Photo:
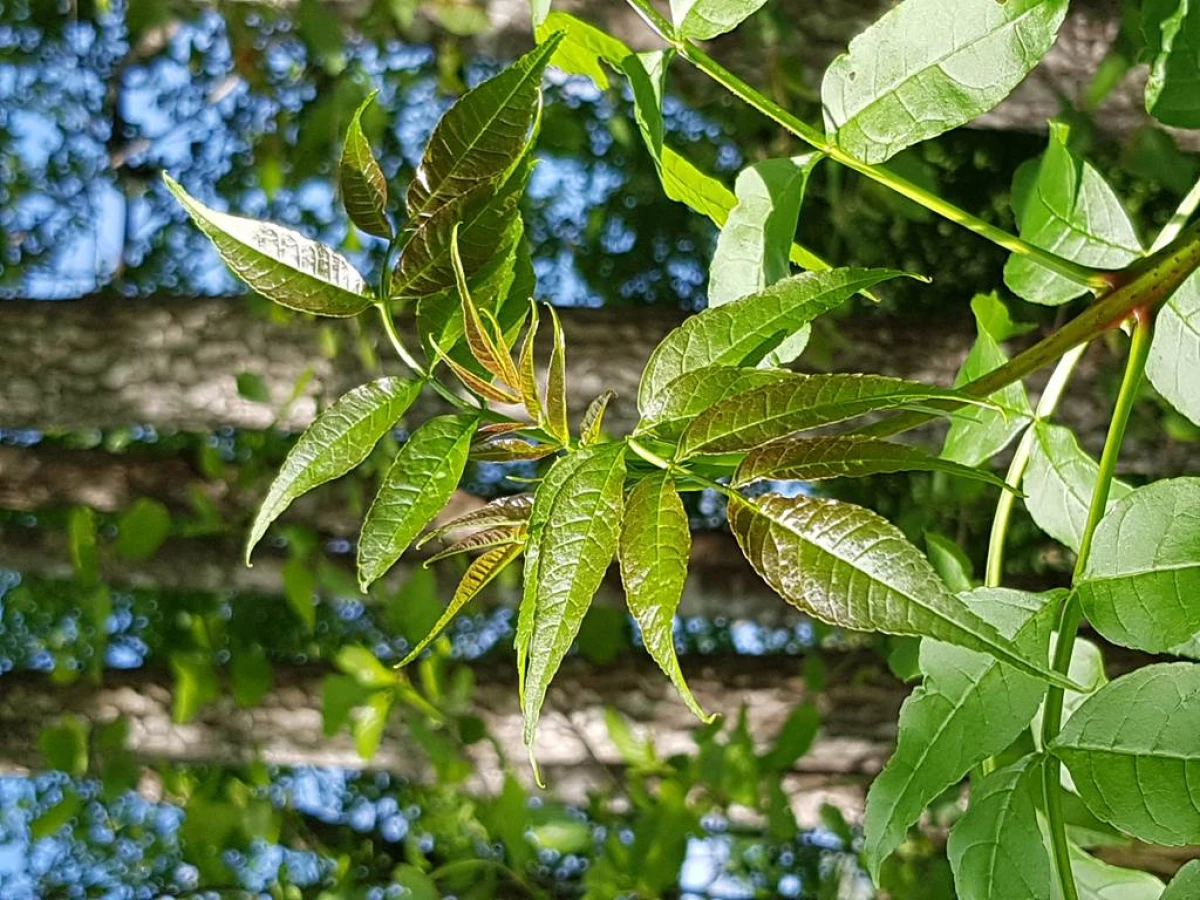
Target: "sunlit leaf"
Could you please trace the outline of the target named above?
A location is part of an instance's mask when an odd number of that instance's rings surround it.
[[[391,567],[450,498],[463,473],[477,420],[472,415],[436,416],[416,430],[402,447],[386,474],[363,523],[357,555],[360,587],[364,590]]]
[[[834,60],[825,72],[821,93],[828,133],[842,150],[867,163],[881,163],[906,147],[963,125],[999,104],[1033,68],[1052,45],[1068,8],[1067,0],[905,0],[850,42],[848,52]]]
[[[435,346],[435,354],[439,360],[447,366],[467,389],[484,399],[503,404],[512,404],[518,402],[518,397],[504,387],[478,375],[470,369],[456,361],[443,349]]]
[[[470,552],[480,551],[513,544],[523,544],[525,535],[525,527],[504,525],[478,531],[458,540],[426,559],[424,564],[427,568],[435,562],[452,556]]]
[[[730,366],[709,366],[686,372],[669,382],[650,397],[644,409],[637,431],[650,431],[665,440],[677,440],[691,420],[702,411],[731,396],[785,379],[788,375],[778,370],[734,367]]]
[[[558,451],[559,447],[551,443],[536,443],[518,438],[503,438],[473,445],[470,455],[473,460],[492,462],[530,461],[544,458]]]
[[[594,399],[587,408],[580,422],[580,443],[585,446],[597,443],[601,438],[605,413],[610,403],[617,396],[613,390],[606,390]]]
[[[535,22],[535,38],[540,43],[561,32],[561,41],[549,63],[567,73],[589,77],[603,91],[609,87],[608,74],[601,62],[618,68],[630,51],[622,42],[592,25],[567,13],[552,9],[541,23]]]
[[[148,498],[139,498],[117,519],[118,535],[116,545],[117,552],[126,559],[144,560],[153,557],[171,533],[171,513],[161,502]]]
[[[379,689],[393,687],[397,682],[397,673],[384,664],[367,647],[348,645],[339,649],[334,658],[334,664],[342,672],[356,681],[360,686],[370,689]]]
[[[528,329],[518,358],[518,385],[523,405],[533,422],[542,422],[543,411],[537,378],[534,353],[536,337],[539,325],[539,315],[536,303],[530,303],[531,314]]]
[[[1156,315],[1154,335],[1145,372],[1154,388],[1178,410],[1195,424],[1200,426],[1200,390],[1196,389],[1200,381],[1200,271],[1188,278],[1168,299]]]
[[[164,174],[166,185],[198,227],[211,241],[228,267],[252,289],[282,306],[319,315],[341,317],[355,316],[372,304],[372,296],[364,279],[345,258],[330,248],[282,226],[234,216],[208,208],[191,197],[177,182]]]
[[[420,547],[432,540],[453,532],[469,528],[486,528],[502,525],[515,525],[527,522],[533,505],[533,494],[519,494],[494,499],[485,505],[462,514],[430,530],[418,540],[416,546]]]
[[[566,352],[565,340],[560,321],[553,307],[548,307],[553,329],[553,341],[547,377],[544,425],[551,435],[564,444],[568,442],[570,438],[568,415],[565,356]]]
[[[256,515],[246,547],[246,560],[269,526],[293,500],[315,487],[346,474],[365,459],[382,436],[391,429],[420,393],[421,383],[388,377],[361,385],[341,397],[315,420],[290,451]]]
[[[394,700],[392,691],[382,690],[371,693],[363,704],[353,711],[351,719],[351,730],[354,737],[356,750],[360,758],[367,760],[373,759],[381,743]]]
[[[673,24],[679,37],[700,40],[708,40],[733,30],[742,22],[763,6],[766,0],[671,0],[670,5]]]
[[[467,345],[476,361],[488,372],[515,388],[519,380],[512,360],[507,348],[503,346],[503,335],[490,335],[471,296],[458,245],[456,224],[451,233],[450,254],[460,306]],[[502,342],[498,347],[496,337]]]
[[[1200,12],[1200,7],[1192,0],[1146,0],[1142,9],[1142,27],[1151,64],[1145,92],[1146,109],[1164,124],[1181,128],[1200,128]]]
[[[392,238],[392,228],[386,214],[387,188],[384,175],[363,131],[361,121],[362,115],[374,100],[377,92],[372,92],[354,113],[347,130],[339,163],[338,174],[339,188],[346,211],[352,223],[367,233],[386,239]]]
[[[1181,867],[1170,882],[1160,900],[1189,900],[1200,896],[1200,859],[1195,859]]]

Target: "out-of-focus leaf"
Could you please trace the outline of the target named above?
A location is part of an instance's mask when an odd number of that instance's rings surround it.
[[[96,543],[97,539],[95,513],[88,507],[73,507],[68,515],[67,525],[68,547],[75,575],[84,586],[91,586],[97,583],[99,574]]]
[[[354,738],[356,750],[361,759],[370,760],[374,758],[381,743],[394,700],[394,695],[391,691],[381,690],[370,694],[364,703],[353,711],[351,718],[351,730]]]
[[[263,403],[269,403],[271,399],[269,390],[265,380],[260,373],[252,372],[241,372],[236,377],[236,388],[239,396],[252,402]]]
[[[81,777],[86,773],[88,765],[88,724],[76,715],[65,715],[56,724],[45,726],[39,731],[37,740],[38,748],[47,767],[64,772],[73,777]]]
[[[385,665],[369,650],[364,647],[353,645],[349,645],[340,649],[334,658],[334,664],[340,671],[354,679],[360,686],[370,689],[388,688],[395,685],[398,677],[395,671]]]
[[[820,714],[815,706],[805,703],[796,706],[785,721],[770,750],[762,759],[763,766],[772,772],[783,772],[791,769],[795,762],[804,756],[812,746],[820,727]]]
[[[282,570],[282,578],[285,597],[289,606],[305,626],[306,631],[311,634],[315,629],[316,611],[315,605],[316,595],[316,575],[312,567],[304,560],[294,558],[285,563]]]
[[[232,692],[236,703],[243,708],[255,707],[273,686],[273,669],[262,647],[257,644],[248,644],[235,648],[230,663],[230,673],[232,685]]]
[[[322,681],[322,698],[321,702],[323,734],[331,738],[349,723],[352,710],[363,702],[370,693],[370,689],[362,686],[352,675],[329,675]]]
[[[159,502],[149,498],[139,498],[117,519],[118,535],[115,547],[118,554],[127,559],[142,560],[152,557],[158,550],[171,532],[171,515],[167,508]]]
[[[338,169],[339,188],[346,211],[352,223],[367,233],[386,239],[392,238],[392,228],[386,214],[387,194],[386,181],[362,128],[361,117],[373,101],[377,92],[372,92],[354,113],[347,130]]]
[[[63,793],[62,798],[30,823],[30,837],[34,840],[39,840],[53,836],[66,826],[83,810],[84,800],[74,788],[68,787]]]
[[[1178,410],[1195,424],[1200,426],[1200,391],[1196,387],[1200,382],[1200,272],[1192,274],[1168,299],[1158,312],[1155,323],[1155,330],[1145,372],[1154,388]]]
[[[1151,65],[1145,95],[1147,110],[1164,124],[1181,128],[1200,128],[1200,7],[1192,0],[1145,0],[1142,11],[1142,23]]]

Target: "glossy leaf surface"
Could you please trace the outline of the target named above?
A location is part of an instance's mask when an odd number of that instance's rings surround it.
[[[683,373],[651,396],[644,409],[638,431],[649,430],[666,440],[676,440],[693,418],[701,412],[723,400],[740,393],[785,379],[787,374],[778,370],[721,366],[710,366]]]
[[[361,118],[376,97],[374,91],[354,113],[347,130],[338,167],[338,183],[344,206],[352,223],[365,232],[384,239],[390,239],[393,231],[386,215],[387,191],[385,177],[362,129]]]

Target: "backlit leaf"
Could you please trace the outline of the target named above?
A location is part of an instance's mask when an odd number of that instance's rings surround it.
[[[553,341],[547,376],[545,412],[545,426],[551,435],[564,444],[570,439],[566,390],[565,340],[560,321],[553,307],[547,306],[553,329]]]
[[[502,525],[512,525],[525,523],[529,518],[533,502],[533,494],[519,494],[495,499],[483,506],[460,515],[430,530],[418,540],[416,546],[421,547],[431,540],[456,531],[469,528],[484,528]]]
[[[821,92],[828,132],[841,149],[864,162],[880,163],[906,147],[958,127],[995,107],[1020,83],[1052,45],[1067,10],[1068,0],[905,0],[850,42],[848,52],[835,59],[824,75]]]
[[[362,705],[353,711],[351,719],[351,730],[354,737],[356,750],[360,758],[367,760],[373,759],[381,743],[395,696],[391,691],[381,690],[370,694]]]
[[[674,645],[674,617],[683,593],[691,547],[688,517],[671,476],[661,472],[640,480],[627,497],[620,539],[619,562],[629,610],[638,624],[646,650],[674,684],[690,710],[702,720],[710,721],[690,691],[680,669]]]
[[[1200,665],[1184,662],[1150,665],[1115,680],[1091,695],[1073,715],[1051,746],[1052,752],[1064,761],[1082,798],[1094,815],[1142,841],[1173,846],[1200,843],[1200,743]]]
[[[1145,94],[1147,110],[1164,124],[1181,128],[1200,128],[1200,8],[1194,0],[1146,0],[1142,10],[1143,30],[1151,63]]]
[[[364,590],[392,566],[449,499],[458,484],[465,467],[477,419],[472,415],[436,416],[419,427],[401,448],[386,474],[363,523],[357,555],[360,587]]]
[[[472,446],[470,457],[475,460],[493,462],[505,462],[542,459],[558,451],[559,447],[551,443],[536,443],[518,438],[500,438]]]
[[[325,245],[278,225],[235,216],[213,210],[195,200],[175,181],[164,174],[167,187],[188,213],[199,229],[208,237],[231,270],[252,289],[278,304],[304,312],[337,317],[355,316],[372,304],[372,297],[365,280],[344,257]]]
[[[670,5],[672,20],[678,36],[686,39],[709,40],[734,29],[742,22],[763,6],[766,0],[671,0]]]
[[[1200,271],[1188,278],[1168,299],[1156,316],[1154,334],[1146,369],[1146,374],[1154,388],[1178,410],[1195,424],[1200,425],[1200,355]]]
[[[540,43],[561,32],[561,41],[549,63],[567,73],[588,76],[603,91],[609,87],[608,74],[601,62],[605,62],[617,68],[630,51],[622,42],[587,22],[559,10],[551,10],[542,23],[535,25],[535,39]]]
[[[751,389],[779,381],[787,377],[786,373],[777,370],[720,366],[710,366],[687,372],[672,380],[651,396],[644,409],[637,432],[650,431],[665,440],[676,440],[694,417],[702,411],[727,398]]]
[[[496,339],[488,331],[471,295],[459,250],[457,235],[458,227],[456,224],[451,231],[450,254],[460,306],[467,345],[476,361],[488,372],[515,388],[518,382],[516,370],[507,348],[502,345],[498,346]],[[504,336],[496,335],[502,341]]]
[[[352,223],[367,233],[386,239],[392,238],[392,229],[386,214],[387,188],[384,175],[363,131],[361,123],[362,115],[374,100],[377,92],[372,92],[354,113],[347,130],[338,169],[339,188],[346,211]]]
[[[346,474],[365,459],[382,436],[391,429],[420,393],[420,383],[388,377],[361,385],[341,397],[313,422],[290,451],[260,508],[251,529],[246,550],[246,560],[269,526],[294,499],[317,486]]]
[[[606,390],[590,403],[580,422],[580,443],[585,446],[599,442],[602,432],[605,413],[610,403],[617,396],[613,390]]]
[[[470,369],[456,361],[443,349],[435,346],[435,356],[446,365],[466,388],[480,397],[497,403],[508,404],[516,403],[518,398],[506,388],[476,374]]]
[[[505,525],[477,531],[453,543],[426,559],[424,564],[426,568],[439,560],[464,553],[485,550],[512,544],[524,544],[525,528]]]
[[[1091,553],[1075,589],[1090,624],[1113,643],[1154,653],[1166,651],[1200,633],[1200,477],[1158,481],[1128,493],[1108,510],[1096,529]]]

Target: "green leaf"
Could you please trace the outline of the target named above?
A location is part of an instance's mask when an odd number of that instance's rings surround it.
[[[323,735],[331,737],[341,730],[349,722],[352,711],[364,701],[371,691],[363,687],[354,676],[343,675],[330,675],[323,678],[321,706]]]
[[[1079,900],[1162,900],[1163,884],[1161,880],[1147,872],[1113,866],[1094,857],[1072,843],[1069,848],[1072,869],[1079,895]],[[1057,891],[1054,896],[1056,900],[1059,896]]]
[[[908,542],[897,528],[873,512],[848,503],[821,498],[768,494],[751,499],[731,497],[728,520],[743,552],[759,574],[786,601],[822,621],[854,630],[929,637],[986,653],[1022,671],[1067,687],[1074,686],[1049,670],[1039,656],[1032,659],[1004,633],[961,598],[949,592],[919,550]]]
[[[617,396],[615,391],[607,390],[596,397],[589,405],[580,421],[580,443],[585,446],[600,442],[603,431],[604,417],[609,405]]]
[[[713,719],[702,710],[686,683],[675,652],[673,624],[686,581],[691,542],[688,517],[672,478],[661,471],[639,481],[627,497],[620,537],[619,562],[629,610],[638,624],[646,650],[676,687],[688,708],[699,718],[707,722]]]
[[[351,719],[351,729],[355,742],[356,751],[361,759],[370,760],[374,758],[381,743],[394,700],[394,694],[388,690],[380,690],[370,694],[364,703],[353,711]]]
[[[951,423],[941,456],[974,468],[1002,449],[1026,427],[1032,412],[1024,386],[1018,381],[989,396],[990,400],[999,406],[999,410],[979,407],[968,407],[951,412]],[[1006,307],[994,292],[973,298],[971,305],[977,324],[977,338],[955,379],[955,387],[959,387],[985,375],[1009,361],[999,344],[1015,332]]]
[[[924,536],[929,560],[934,569],[951,590],[957,594],[969,591],[973,588],[973,567],[970,559],[957,543],[936,532],[926,532]]]
[[[1014,184],[1014,206],[1022,238],[1061,257],[1090,266],[1119,269],[1141,256],[1142,248],[1122,203],[1095,168],[1076,157],[1068,147],[1069,128],[1061,123],[1052,123],[1049,146],[1036,170],[1035,178],[1031,185]],[[1087,288],[1044,267],[1025,256],[1012,255],[1004,269],[1005,284],[1023,299],[1043,304],[1058,305],[1086,293]],[[1017,181],[1021,179],[1023,170],[1019,170]]]
[[[559,43],[557,36],[553,36],[517,60],[505,70],[468,91],[443,116],[434,130],[408,190],[407,205],[410,218],[420,223],[448,204],[482,188],[486,190],[502,182],[525,154],[529,138],[540,109],[542,73]]]
[[[1002,487],[1005,483],[993,474],[932,456],[916,447],[858,435],[841,435],[805,439],[781,438],[762,445],[751,451],[737,468],[733,482],[735,488],[761,481],[812,481],[843,477],[861,477],[905,471],[940,471]]]
[[[1075,587],[1086,616],[1095,629],[1113,643],[1153,653],[1164,652],[1200,633],[1200,477],[1158,481],[1127,494],[1110,508],[1096,529],[1091,553]]]
[[[391,429],[420,393],[421,383],[392,378],[383,378],[355,388],[341,397],[315,420],[288,454],[257,514],[247,543],[246,560],[249,565],[250,554],[269,526],[295,499],[315,487],[346,474],[365,459],[382,436]]]
[[[1180,868],[1163,893],[1161,900],[1192,900],[1200,896],[1200,859],[1195,859]]]
[[[550,64],[565,72],[589,77],[600,89],[605,90],[609,87],[608,75],[601,61],[619,69],[624,58],[630,54],[629,48],[619,40],[588,23],[564,12],[554,10],[549,12],[543,22],[535,24],[535,38],[540,44],[557,33],[562,33],[561,42],[550,60]]]
[[[84,586],[95,586],[99,577],[97,550],[97,529],[94,511],[87,507],[75,507],[70,510],[67,521],[68,547],[75,575]]]
[[[883,862],[902,841],[910,825],[915,822],[928,803],[982,760],[1005,749],[1028,725],[1042,700],[1045,684],[985,654],[934,640],[922,640],[919,665],[926,679],[902,705],[896,752],[869,789],[865,822],[867,859],[876,876]],[[1046,659],[1055,603],[1052,598],[999,588],[982,588],[955,600],[1026,658]]]
[[[1052,875],[1049,857],[1038,827],[1037,802],[1041,794],[1039,757],[1030,755],[1007,767],[993,772],[973,785],[967,813],[951,828],[947,848],[959,900],[1052,900]]]
[[[531,16],[533,24],[535,28],[540,25],[546,20],[551,8],[552,0],[530,0]]]
[[[176,724],[185,724],[191,721],[203,706],[216,700],[219,695],[219,686],[210,655],[205,651],[171,653],[169,660],[170,667],[174,675],[173,703],[172,718]]]
[[[346,211],[352,223],[365,232],[384,239],[391,239],[393,231],[386,214],[387,190],[385,178],[363,131],[361,121],[362,115],[375,99],[377,91],[373,91],[356,110],[346,132],[338,170],[339,188]]]
[[[1147,0],[1142,7],[1143,29],[1150,61],[1150,74],[1147,82],[1145,96],[1147,110],[1164,124],[1181,128],[1200,128],[1200,12],[1195,0]]]
[[[118,554],[127,559],[144,560],[153,556],[171,533],[171,515],[167,508],[159,502],[148,498],[139,498],[117,519],[118,535],[115,547]]]
[[[651,431],[664,440],[677,440],[691,420],[702,411],[731,396],[785,379],[787,374],[777,370],[720,366],[710,366],[683,373],[651,396],[644,409],[636,433]]]
[[[766,0],[671,0],[670,5],[672,19],[678,37],[696,40],[709,40],[732,30],[763,6]]]
[[[533,494],[519,494],[495,499],[483,506],[459,515],[429,531],[418,540],[416,547],[423,546],[432,540],[466,528],[488,528],[496,526],[522,525],[528,521],[532,508]]]
[[[53,836],[70,823],[79,813],[83,811],[84,801],[77,791],[69,786],[63,791],[62,799],[44,812],[30,823],[30,837],[34,840],[39,840]]]
[[[39,750],[47,767],[64,772],[73,777],[81,777],[86,773],[88,766],[88,723],[77,715],[65,715],[56,725],[46,726],[39,731],[37,741]]]
[[[1175,846],[1200,843],[1200,747],[1200,665],[1185,662],[1150,665],[1117,679],[1095,692],[1081,705],[1049,748],[1065,763],[1085,804],[1098,818],[1145,842]]]
[[[357,554],[360,587],[364,592],[370,584],[387,572],[451,497],[464,471],[477,421],[473,415],[450,415],[431,418],[414,432],[398,453],[364,519]]]
[[[257,644],[246,644],[236,648],[232,654],[230,669],[233,695],[236,703],[243,708],[255,707],[270,690],[273,684],[273,670],[263,648]]]
[[[790,770],[796,762],[808,752],[812,745],[820,728],[821,717],[817,708],[808,702],[795,706],[780,730],[771,749],[762,759],[763,766],[768,770],[774,772],[784,772]]]
[[[546,430],[565,446],[570,440],[568,413],[565,358],[566,352],[565,338],[558,315],[552,306],[547,306],[552,325],[553,340],[547,372],[546,392],[543,424]]]
[[[524,738],[531,751],[541,708],[549,685],[573,641],[584,616],[618,547],[625,469],[623,444],[609,443],[581,449],[557,460],[537,489],[530,521],[524,569],[524,594],[519,611],[516,644],[521,699],[525,720]]]
[[[364,647],[349,644],[339,649],[334,659],[334,664],[340,671],[354,679],[357,684],[368,689],[379,689],[391,687],[396,684],[398,677],[396,672],[384,664],[369,650]]]
[[[1180,412],[1195,424],[1200,426],[1200,392],[1195,388],[1200,382],[1200,271],[1188,278],[1168,299],[1157,314],[1153,339],[1145,372],[1154,388]]]
[[[176,182],[164,173],[165,184],[203,233],[208,237],[231,270],[252,289],[276,303],[292,309],[324,316],[345,317],[358,315],[371,304],[372,298],[365,280],[345,258],[327,246],[281,226],[226,214],[209,208],[195,200]]]
[[[661,390],[684,373],[710,366],[756,365],[785,340],[820,315],[839,306],[857,291],[904,274],[898,270],[845,268],[816,272],[806,272],[780,281],[759,292],[721,306],[707,309],[689,318],[665,337],[651,355],[642,374],[638,398],[639,409],[645,412]]]
[[[1078,553],[1098,473],[1098,464],[1080,448],[1070,429],[1040,420],[1033,425],[1035,438],[1023,483],[1026,494],[1026,507],[1040,529]],[[1109,506],[1129,493],[1132,488],[1115,478],[1111,483]]]
[[[241,372],[236,377],[236,386],[238,395],[244,399],[259,403],[269,403],[271,399],[269,389],[264,378],[256,372]]]
[[[925,408],[931,400],[963,402],[964,396],[953,391],[891,377],[853,374],[811,375],[789,373],[786,378],[733,396],[705,410],[685,430],[680,441],[681,456],[685,458],[701,453],[707,454],[746,451],[772,440],[797,432],[846,420],[872,412],[901,408]]]
[[[835,59],[825,72],[821,93],[828,133],[842,150],[867,163],[881,163],[906,147],[961,126],[998,105],[1034,67],[1053,44],[1069,3],[1065,0],[905,0],[850,42],[848,52]]]

